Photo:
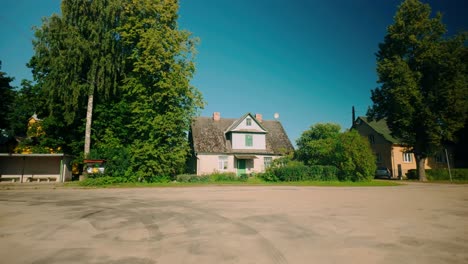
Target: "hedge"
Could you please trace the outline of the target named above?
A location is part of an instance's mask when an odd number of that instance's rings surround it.
[[[448,170],[449,169],[427,169],[425,170],[427,178],[427,179],[431,181],[446,181],[450,180],[450,176]],[[452,180],[459,181],[468,181],[468,169],[464,168],[454,168],[456,169],[451,169]],[[408,171],[406,175],[408,179],[418,179],[417,173],[415,169],[413,169]]]
[[[269,169],[266,173],[259,175],[266,181],[338,181],[338,176],[337,178],[338,171],[336,167],[332,166],[324,166],[318,165],[308,166],[298,163],[288,165],[281,167],[277,167]]]

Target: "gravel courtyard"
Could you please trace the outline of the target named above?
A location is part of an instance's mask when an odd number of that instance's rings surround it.
[[[174,188],[92,189],[42,188],[36,189],[0,190],[0,263],[198,263],[368,263],[468,263],[468,185],[415,184],[405,186],[387,187],[233,187],[218,186]]]

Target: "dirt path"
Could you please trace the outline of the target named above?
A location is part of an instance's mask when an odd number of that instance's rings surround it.
[[[242,263],[468,263],[468,185],[454,185],[412,184],[407,186],[389,187],[217,187],[116,189],[81,190],[44,188],[40,189],[0,190],[0,255],[3,263]]]

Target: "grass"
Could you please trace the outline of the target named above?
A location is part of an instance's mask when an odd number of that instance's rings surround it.
[[[67,187],[90,188],[123,188],[156,187],[186,187],[209,186],[312,186],[335,187],[363,187],[386,186],[396,186],[401,185],[401,183],[389,181],[383,181],[373,180],[369,182],[350,182],[328,181],[309,181],[287,182],[266,182],[258,178],[252,177],[245,181],[236,181],[198,182],[194,183],[182,182],[150,183],[144,183],[140,182],[132,183],[119,183],[94,186],[83,186],[79,185],[79,182],[73,182],[63,184]]]

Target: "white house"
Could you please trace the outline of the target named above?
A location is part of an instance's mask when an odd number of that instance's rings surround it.
[[[230,118],[221,118],[220,113],[216,111],[212,117],[198,117],[193,120],[189,136],[192,149],[192,157],[190,166],[197,175],[209,174],[215,172],[233,172],[239,175],[246,174],[250,174],[254,172],[262,172],[271,164],[272,160],[292,151],[293,147],[284,129],[279,121],[275,120],[263,120],[260,114],[253,115],[248,113],[238,119]]]

